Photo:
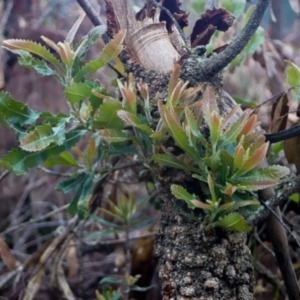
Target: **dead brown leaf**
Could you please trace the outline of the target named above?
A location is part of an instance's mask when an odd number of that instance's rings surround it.
[[[272,107],[272,111],[271,116],[272,120],[271,127],[271,132],[274,133],[281,131],[286,129],[286,128],[288,117],[289,108],[288,103],[289,101],[288,96],[288,92],[287,92],[282,95],[279,95],[275,101]]]
[[[217,30],[225,32],[233,25],[234,17],[232,14],[223,8],[215,8],[211,10],[209,9],[204,12],[196,22],[192,31],[191,38],[191,42],[193,48],[200,45],[207,45],[211,37],[215,30]]]
[[[17,266],[17,262],[16,259],[13,254],[12,254],[10,249],[2,237],[0,235],[0,255],[5,264],[10,270],[14,270]]]

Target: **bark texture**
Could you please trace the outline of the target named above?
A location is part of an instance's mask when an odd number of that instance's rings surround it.
[[[164,300],[176,299],[180,300],[187,299],[199,300],[218,299],[224,300],[229,299],[249,300],[253,298],[254,286],[255,282],[252,263],[252,259],[250,251],[246,245],[246,234],[242,233],[232,233],[221,230],[207,230],[202,224],[194,221],[183,212],[184,208],[179,206],[182,204],[170,194],[170,187],[166,186],[162,195],[163,207],[161,220],[157,238],[157,253],[160,257],[160,270],[159,274],[163,281],[162,294]]]

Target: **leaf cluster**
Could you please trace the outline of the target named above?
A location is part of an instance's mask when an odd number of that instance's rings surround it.
[[[74,46],[73,39],[83,19],[82,15],[71,29],[64,41],[56,43],[46,37],[42,37],[43,41],[57,54],[53,54],[47,48],[38,43],[27,40],[17,40],[11,39],[3,41],[3,47],[19,56],[19,62],[22,66],[34,70],[43,76],[52,76],[60,81],[65,93],[68,110],[67,114],[61,113],[54,115],[47,112],[36,112],[23,103],[16,100],[6,92],[0,92],[0,123],[11,128],[16,132],[19,142],[19,147],[7,153],[0,161],[0,166],[20,175],[27,173],[30,169],[44,164],[48,169],[57,166],[67,166],[75,169],[72,176],[58,185],[57,189],[66,193],[77,191],[69,208],[70,213],[78,213],[80,218],[86,217],[93,189],[95,182],[103,179],[107,173],[106,169],[98,175],[97,170],[102,160],[107,156],[108,148],[102,147],[103,152],[99,151],[99,147],[102,142],[101,135],[101,129],[111,131],[124,127],[123,121],[117,115],[117,111],[121,109],[122,105],[118,100],[114,99],[94,80],[90,80],[88,76],[115,60],[122,50],[122,43],[125,37],[126,31],[122,30],[106,45],[96,59],[87,62],[85,57],[88,49],[95,45],[97,41],[106,31],[106,26],[99,26],[91,30],[78,44]],[[89,135],[89,141],[84,152],[77,147],[78,142]]]

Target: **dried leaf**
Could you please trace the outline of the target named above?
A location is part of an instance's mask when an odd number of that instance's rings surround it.
[[[15,269],[17,267],[17,263],[16,259],[13,254],[12,254],[10,249],[2,237],[0,235],[0,256],[7,267],[11,270]]]
[[[31,300],[35,299],[35,297],[40,288],[43,277],[44,279],[45,273],[45,265],[41,265],[36,273],[32,276],[27,285],[26,288],[24,297],[21,299],[26,300]]]
[[[272,117],[271,132],[274,133],[284,130],[286,128],[288,117],[289,108],[288,103],[289,99],[288,98],[288,94],[287,92],[282,95],[280,94],[276,100],[275,101],[272,108],[272,113],[271,115]]]
[[[205,45],[209,43],[210,38],[214,32],[215,29],[221,31],[226,31],[233,25],[234,16],[224,8],[215,8],[211,10],[209,9],[204,12],[196,22],[193,29],[191,36],[191,43],[193,47],[200,45]]]
[[[68,264],[68,277],[73,278],[77,277],[79,265],[77,255],[76,243],[75,240],[71,240],[69,243],[69,247],[67,249],[66,256],[66,260]]]

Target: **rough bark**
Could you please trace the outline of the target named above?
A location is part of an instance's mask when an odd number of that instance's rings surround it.
[[[255,282],[252,263],[252,259],[250,251],[246,245],[246,234],[242,233],[232,233],[221,230],[208,230],[198,222],[193,221],[191,218],[183,213],[184,209],[171,195],[169,186],[166,186],[162,195],[163,206],[161,222],[158,230],[157,243],[157,252],[160,257],[160,270],[159,274],[163,281],[162,294],[164,300],[176,299],[180,300],[187,299],[199,300],[218,299],[231,299],[248,300],[253,299],[254,286]]]

